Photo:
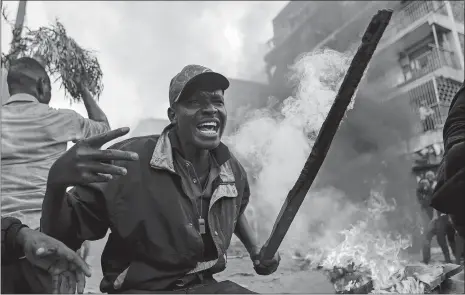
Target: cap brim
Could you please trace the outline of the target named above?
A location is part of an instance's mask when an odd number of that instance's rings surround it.
[[[186,84],[174,101],[175,102],[179,101],[179,98],[183,96],[187,92],[197,88],[216,89],[220,89],[224,91],[229,88],[230,84],[229,80],[224,76],[218,73],[214,72],[204,72],[194,77],[186,83]]]

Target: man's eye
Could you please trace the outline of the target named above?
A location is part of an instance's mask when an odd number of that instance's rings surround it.
[[[189,104],[194,105],[198,104],[198,100],[189,100]]]

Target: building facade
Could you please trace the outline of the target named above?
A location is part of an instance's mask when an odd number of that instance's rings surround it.
[[[386,148],[398,151],[401,154],[410,154],[417,163],[437,163],[443,154],[442,129],[451,100],[464,80],[464,1],[428,1],[291,1],[273,20],[274,37],[269,41],[270,51],[265,57],[270,85],[273,94],[284,99],[290,95],[292,90],[286,83],[286,72],[288,68],[301,53],[324,48],[329,48],[342,52],[352,50],[360,44],[361,37],[372,16],[380,9],[387,8],[394,10],[391,21],[373,57],[366,75],[366,84],[380,89],[375,98],[387,106],[401,105],[410,108],[415,118],[409,138]]]
[[[229,88],[225,92],[225,103],[228,114],[228,120],[225,131],[226,135],[233,133],[244,121],[247,117],[250,110],[260,109],[266,107],[270,97],[270,93],[268,85],[256,82],[232,78],[227,78],[230,82]]]

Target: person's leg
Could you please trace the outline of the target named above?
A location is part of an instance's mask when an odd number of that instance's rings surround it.
[[[425,209],[426,214],[428,218],[428,222],[432,220],[434,217],[434,210],[431,206],[427,206]]]
[[[452,250],[454,257],[456,257],[456,240],[455,236],[456,232],[452,224],[449,220],[447,220],[446,229],[446,233],[447,241],[449,245]]]
[[[427,264],[430,262],[431,256],[431,242],[435,234],[435,228],[433,227],[428,227],[425,235],[425,239],[423,243],[423,247],[422,251],[423,257],[423,261],[426,265]]]
[[[448,264],[452,262],[451,260],[449,248],[447,242],[446,235],[447,219],[440,217],[438,220],[437,224],[436,235],[437,241],[443,253],[445,260]]]
[[[464,258],[465,260],[465,241],[456,231],[455,236],[455,240],[456,242],[454,250],[456,260],[456,264],[461,264],[461,259]]]

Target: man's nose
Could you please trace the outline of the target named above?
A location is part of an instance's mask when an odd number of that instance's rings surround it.
[[[203,112],[206,113],[210,114],[213,113],[217,113],[218,110],[217,109],[213,104],[209,103],[207,104],[205,104],[203,108]]]

